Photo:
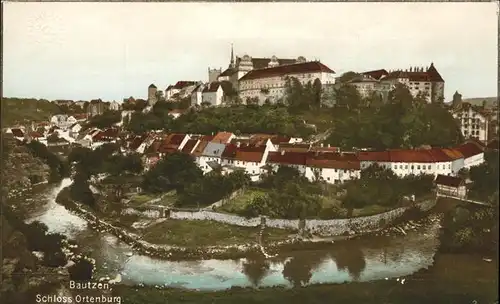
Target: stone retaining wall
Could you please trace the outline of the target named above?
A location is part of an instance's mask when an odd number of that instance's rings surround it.
[[[312,234],[320,236],[334,236],[353,233],[355,232],[372,231],[380,229],[402,216],[404,212],[411,207],[402,207],[387,212],[365,217],[358,217],[347,219],[341,219],[323,220],[309,219],[305,220],[303,231]],[[300,220],[272,219],[264,217],[247,218],[235,215],[227,214],[204,210],[180,211],[170,210],[170,218],[180,220],[210,220],[237,226],[254,227],[261,225],[261,223],[267,227],[281,229],[300,230]],[[435,199],[433,199],[416,204],[416,206],[423,211],[429,211],[436,203]]]
[[[266,217],[265,220],[265,225],[266,227],[282,229],[299,230],[299,226],[300,220],[296,220],[276,219],[271,219]]]
[[[402,207],[390,211],[370,216],[358,217],[347,219],[321,220],[305,220],[305,231],[312,234],[322,236],[331,236],[371,231],[376,231],[391,223],[402,216],[404,212],[412,207]],[[433,208],[437,201],[433,199],[419,203],[418,202],[415,206],[423,211],[427,211]]]
[[[163,215],[162,211],[155,209],[150,209],[142,211],[137,210],[133,208],[128,208],[122,211],[123,214],[130,214],[137,215],[148,218],[158,218],[163,217]]]
[[[248,219],[240,216],[215,212],[211,211],[204,210],[198,211],[178,211],[170,210],[170,219],[187,220],[210,220],[228,224],[232,225],[248,227],[256,227],[260,225],[261,221],[260,217],[257,217]]]

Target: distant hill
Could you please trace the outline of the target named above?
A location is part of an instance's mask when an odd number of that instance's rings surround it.
[[[33,121],[44,121],[49,120],[52,115],[60,114],[61,110],[58,105],[47,100],[28,99],[16,98],[1,98],[1,105],[2,109],[1,116],[1,124],[2,128],[14,125],[18,123],[25,123]]]
[[[468,98],[461,100],[464,102],[465,102],[469,103],[473,105],[480,106],[482,105],[484,100],[486,100],[486,107],[489,108],[497,107],[498,105],[498,97],[482,97],[478,98]]]

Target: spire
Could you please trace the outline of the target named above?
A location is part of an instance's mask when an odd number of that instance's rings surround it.
[[[234,54],[233,44],[231,42],[231,56],[230,67],[234,67],[233,68],[235,67]]]

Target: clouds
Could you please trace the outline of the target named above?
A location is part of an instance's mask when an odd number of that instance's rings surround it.
[[[236,54],[266,57],[274,55],[295,58],[301,55],[309,59],[318,58],[336,71],[406,68],[410,66],[428,66],[432,60],[445,79],[446,98],[450,99],[456,89],[466,97],[495,96],[497,91],[497,21],[496,3],[238,3],[4,3],[4,96],[86,99],[100,97],[104,99],[120,99],[127,96],[146,97],[146,87],[152,82],[162,88],[179,80],[207,80],[207,67],[227,67],[230,43],[234,43]]]

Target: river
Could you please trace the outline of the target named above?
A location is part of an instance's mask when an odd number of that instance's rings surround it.
[[[268,259],[252,256],[236,260],[169,261],[154,259],[143,255],[133,254],[130,247],[111,234],[100,234],[89,228],[84,220],[73,214],[55,201],[58,193],[65,187],[71,184],[71,179],[64,179],[60,184],[48,189],[36,197],[40,200],[39,209],[33,211],[28,221],[37,220],[46,224],[51,232],[62,233],[75,240],[83,251],[89,253],[96,261],[97,270],[94,277],[108,276],[113,277],[120,272],[125,284],[138,284],[185,288],[191,290],[217,291],[235,287],[305,286],[312,284],[339,283],[356,281],[361,282],[392,279],[407,276],[418,271],[432,266],[439,244],[438,238],[439,223],[433,222],[417,231],[413,231],[404,236],[380,236],[364,239],[339,242],[315,250],[284,252],[273,258]]]

